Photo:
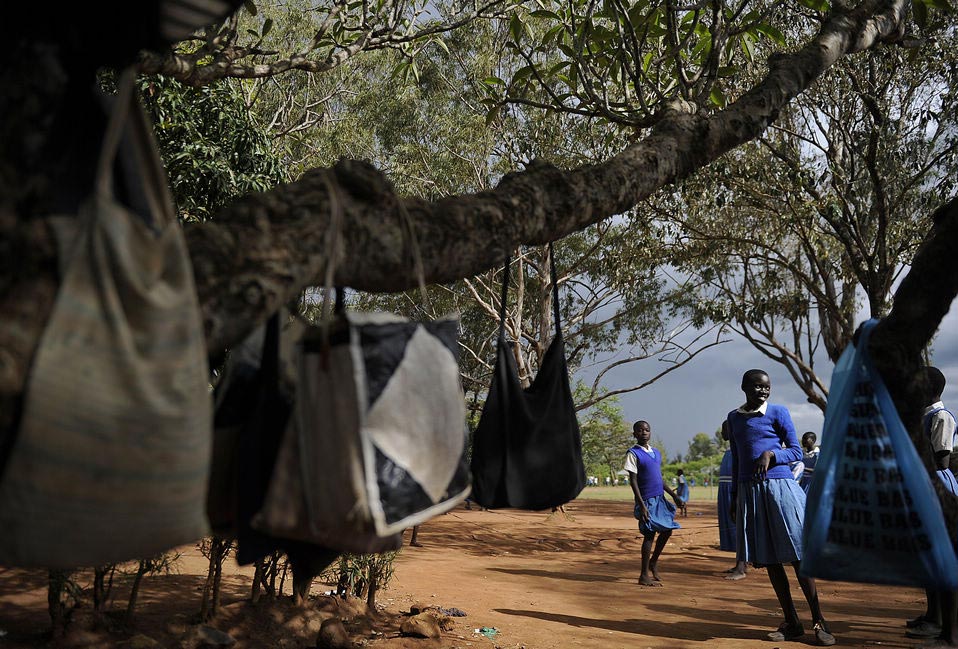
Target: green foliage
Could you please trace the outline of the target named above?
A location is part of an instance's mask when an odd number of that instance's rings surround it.
[[[688,445],[688,450],[685,456],[685,462],[692,462],[712,456],[719,452],[719,448],[714,437],[700,432],[695,435]]]
[[[328,583],[336,583],[336,594],[341,597],[356,597],[365,599],[370,606],[375,606],[375,595],[376,591],[387,587],[394,573],[394,563],[399,551],[374,554],[364,554],[360,555],[348,554],[341,555],[335,564],[322,573],[321,578]]]
[[[725,451],[721,451],[705,457],[701,457],[693,461],[688,460],[684,462],[673,462],[662,466],[664,480],[670,485],[672,479],[677,477],[677,470],[682,469],[687,479],[691,477],[695,479],[697,485],[702,486],[708,477],[717,487],[719,468]]]
[[[238,83],[225,81],[200,88],[191,88],[160,76],[140,78],[139,84],[145,105],[154,122],[154,129],[181,219],[188,221],[203,221],[209,219],[221,208],[233,200],[248,193],[265,191],[288,179],[268,135],[250,116]]]
[[[626,421],[617,398],[610,397],[579,413],[579,420],[582,443],[583,460],[589,475],[614,477],[623,464],[625,454],[634,443],[630,423]],[[574,398],[581,399],[589,390],[580,382],[575,385]]]
[[[776,21],[789,19],[793,33],[800,24],[806,36],[816,25],[783,3],[758,1],[729,5],[720,1],[687,7],[645,0],[629,3],[618,0],[560,2],[556,0],[537,0],[514,11],[504,35],[503,61],[513,61],[508,72],[485,79],[491,113],[504,103],[530,103],[554,111],[577,114],[630,128],[650,126],[657,118],[662,106],[678,98],[704,111],[724,107],[736,85],[749,76],[767,47],[782,47],[790,41]]]
[[[743,336],[759,350],[782,363],[811,402],[824,409],[828,388],[818,375],[816,362],[837,360],[853,334],[861,311],[880,318],[890,308],[892,286],[927,232],[931,211],[955,194],[947,180],[958,161],[958,106],[954,92],[939,92],[958,83],[952,60],[958,43],[953,28],[938,30],[935,38],[923,43],[918,57],[903,49],[870,51],[829,71],[820,83],[800,97],[760,141],[740,148],[681,184],[680,191],[656,197],[664,255],[692,280],[671,295],[674,309],[699,324],[724,323]]]

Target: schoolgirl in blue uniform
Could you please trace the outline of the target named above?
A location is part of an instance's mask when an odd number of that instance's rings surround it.
[[[634,424],[633,433],[637,443],[626,454],[625,469],[628,474],[635,501],[634,514],[643,537],[641,554],[642,566],[639,584],[646,586],[661,586],[661,579],[657,569],[657,562],[674,529],[681,527],[674,519],[676,508],[663,497],[667,491],[677,505],[682,499],[663,481],[661,471],[662,459],[661,452],[650,445],[651,429],[647,421],[639,421]]]
[[[784,564],[792,564],[811,611],[816,640],[819,645],[828,646],[835,644],[835,638],[829,631],[821,611],[814,579],[799,576],[802,530],[804,522],[805,494],[789,469],[789,463],[801,459],[802,454],[788,408],[767,402],[770,392],[770,378],[763,370],[750,370],[744,374],[741,386],[746,398],[745,404],[727,415],[732,453],[733,517],[736,521],[739,556],[745,561],[767,568],[769,578],[785,616],[785,622],[767,636],[773,641],[793,640],[805,634],[794,605]]]
[[[685,478],[683,469],[677,469],[677,487],[676,492],[680,500],[677,505],[683,516],[687,516],[687,508],[686,504],[689,500],[690,490],[689,485]]]
[[[737,550],[735,522],[731,515],[732,503],[732,452],[730,448],[725,452],[721,461],[719,470],[717,507],[719,528],[719,550],[737,553],[735,566],[727,570],[726,580],[739,580],[745,578],[747,571],[747,563],[742,559]],[[729,441],[728,422],[723,420],[721,429],[722,440]]]
[[[803,451],[803,458],[804,470],[800,481],[800,485],[807,494],[814,475],[814,471],[820,454],[820,449],[815,445],[817,441],[817,435],[811,431],[803,433],[801,440]]]
[[[955,449],[958,424],[953,413],[945,407],[941,399],[947,381],[939,368],[928,366],[923,369],[928,388],[927,403],[922,415],[922,427],[929,440],[934,455],[938,478],[949,493],[958,496],[958,483],[950,465],[950,455]],[[927,607],[925,613],[906,623],[909,629],[904,635],[914,638],[937,638],[936,646],[951,647],[958,646],[958,625],[955,620],[958,613],[958,601],[954,592],[938,591],[926,588]]]

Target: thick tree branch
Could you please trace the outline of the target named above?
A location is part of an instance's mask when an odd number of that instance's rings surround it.
[[[324,253],[329,220],[329,190],[336,192],[344,215],[343,245],[337,252],[335,282],[362,290],[395,291],[416,286],[409,243],[403,241],[401,219],[409,218],[422,248],[426,282],[445,282],[474,275],[499,263],[505,252],[522,244],[541,245],[628,210],[661,187],[689,175],[731,149],[759,136],[785,105],[843,56],[900,35],[907,4],[902,0],[865,0],[855,11],[830,19],[816,38],[794,54],[780,56],[770,62],[770,72],[758,86],[712,118],[676,113],[659,123],[650,136],[630,146],[607,162],[568,171],[537,163],[522,172],[507,175],[496,189],[476,194],[450,197],[433,202],[396,196],[387,180],[369,164],[343,160],[332,169],[308,172],[297,182],[235,202],[214,222],[189,226],[187,232],[206,320],[209,348],[215,352],[234,343],[278,306],[318,279],[329,260]]]
[[[216,222],[192,225],[186,229],[211,355],[216,355],[243,338],[256,325],[307,287],[318,283],[332,258],[336,284],[372,291],[397,291],[418,285],[409,242],[404,240],[402,223],[406,219],[419,240],[427,282],[444,282],[473,275],[499,264],[505,251],[523,244],[541,245],[627,210],[663,186],[689,175],[733,148],[758,137],[791,100],[843,56],[901,36],[906,0],[865,0],[852,13],[831,17],[817,37],[796,53],[775,58],[764,81],[714,117],[674,114],[659,123],[648,138],[631,145],[607,162],[568,171],[536,163],[524,172],[508,175],[495,190],[431,202],[399,198],[381,174],[368,164],[343,160],[332,169],[307,172],[297,182],[239,200],[221,213]],[[0,285],[0,311],[6,318],[0,329],[0,439],[10,439],[30,363],[52,305],[57,280],[55,259],[50,232],[35,222],[19,222],[0,204],[0,227],[4,244],[26,238],[34,273],[15,272]],[[329,240],[331,195],[340,207],[339,221],[345,224],[335,246]],[[3,160],[13,166],[21,160]]]

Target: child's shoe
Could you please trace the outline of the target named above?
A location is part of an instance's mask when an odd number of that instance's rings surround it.
[[[814,624],[814,632],[816,637],[816,641],[819,646],[831,646],[836,643],[836,639],[827,629],[824,622],[818,622]]]
[[[777,642],[791,640],[798,638],[804,635],[804,629],[800,622],[792,625],[787,622],[783,622],[778,628],[778,630],[767,635],[769,640]],[[834,638],[832,643],[834,645]]]

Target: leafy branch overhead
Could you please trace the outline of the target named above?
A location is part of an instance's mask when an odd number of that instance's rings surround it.
[[[608,0],[574,0],[570,2],[536,0],[535,8],[514,12],[508,22],[506,48],[524,63],[509,78],[489,77],[486,81],[491,109],[510,102],[599,118],[631,128],[649,127],[660,119],[666,107],[679,107],[688,112],[725,107],[728,101],[726,80],[739,75],[755,62],[758,43],[763,40],[779,48],[787,45],[785,34],[774,24],[781,14],[790,13],[806,23],[819,18],[818,11],[828,10],[825,0],[816,12],[798,8],[785,1],[727,3],[722,0],[703,0],[691,3]]]
[[[387,49],[401,51],[410,71],[416,75],[415,55],[422,48],[432,43],[447,50],[443,35],[476,19],[490,19],[503,16],[512,8],[509,0],[495,0],[467,3],[449,15],[438,15],[430,3],[419,0],[334,0],[330,3],[306,8],[290,5],[260,10],[252,0],[246,0],[243,10],[189,38],[164,53],[143,52],[140,56],[139,71],[149,74],[161,74],[195,86],[206,85],[223,78],[264,78],[296,70],[311,73],[323,73],[336,69],[360,53]],[[299,30],[274,29],[279,22],[305,27]]]

